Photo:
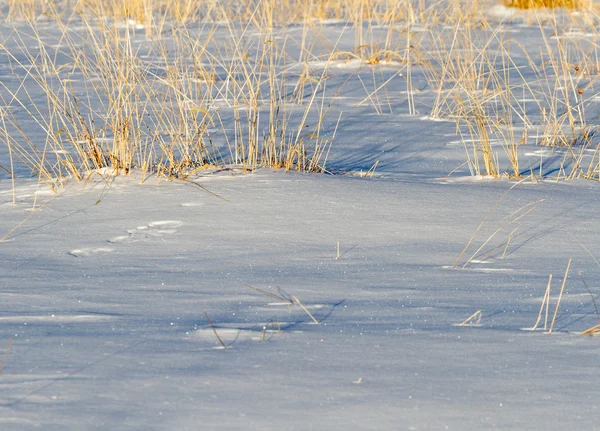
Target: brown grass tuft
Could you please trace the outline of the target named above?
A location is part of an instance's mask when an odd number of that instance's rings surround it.
[[[592,3],[591,0],[503,0],[504,6],[522,9],[556,8],[578,9],[591,7]]]

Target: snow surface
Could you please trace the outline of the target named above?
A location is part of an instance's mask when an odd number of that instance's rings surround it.
[[[592,255],[600,256],[596,216],[600,210],[597,181],[493,180],[469,177],[466,167],[446,176],[464,161],[464,151],[453,122],[429,121],[426,102],[418,106],[419,116],[408,116],[402,79],[390,92],[392,111],[380,115],[368,104],[356,106],[366,96],[359,82],[343,90],[337,112],[345,111],[328,165],[340,175],[299,174],[267,169],[247,175],[235,169],[206,171],[190,179],[218,196],[185,182],[145,178],[138,171],[127,177],[93,176],[86,185],[69,181],[55,195],[21,171],[14,189],[4,173],[0,183],[0,273],[0,350],[13,337],[0,378],[0,430],[132,429],[397,430],[534,430],[600,429],[598,414],[599,339],[578,333],[599,323],[592,299],[578,272],[596,295],[600,269]],[[550,273],[554,276],[549,310],[552,316],[569,257],[573,260],[552,335],[529,330],[537,317]],[[534,170],[543,156],[546,175],[556,170],[561,149],[546,155],[538,146],[525,149]],[[350,73],[374,74],[359,63],[332,69],[332,81],[344,81]],[[478,324],[457,326],[480,309],[482,318]],[[519,34],[529,38],[529,27],[514,25]],[[362,175],[379,159],[373,178]],[[474,240],[453,270],[455,262],[473,235]],[[291,304],[253,289],[249,285],[295,303]],[[320,322],[316,325],[294,297]],[[384,68],[382,82],[396,71]],[[340,35],[335,23],[324,30]],[[350,31],[342,43],[354,43]],[[2,164],[6,163],[6,148],[1,149]]]
[[[504,213],[530,201],[545,199],[522,223],[503,261],[497,255],[459,270],[448,269],[487,211],[510,186],[508,182],[448,183],[432,180],[348,178],[261,171],[253,175],[216,175],[195,180],[227,200],[221,200],[185,183],[140,184],[137,178],[117,178],[107,192],[103,181],[86,187],[71,183],[2,243],[2,305],[0,325],[3,340],[14,337],[0,383],[2,429],[443,429],[544,429],[597,428],[598,340],[576,334],[597,322],[587,290],[571,274],[553,335],[521,330],[534,324],[550,272],[560,280],[569,256],[594,288],[600,269],[568,232],[592,250],[599,241],[592,219],[598,204],[581,204],[583,196],[595,192],[595,183],[521,185],[511,191],[499,212]],[[1,232],[6,232],[27,216],[37,185],[20,180],[17,206],[10,204],[8,182],[3,180]],[[321,323],[316,326],[300,307],[286,305],[243,285],[248,284],[285,297],[296,296]],[[479,327],[455,327],[479,308],[484,311]],[[222,349],[203,313],[207,313],[228,349]],[[336,260],[337,240],[343,255]]]

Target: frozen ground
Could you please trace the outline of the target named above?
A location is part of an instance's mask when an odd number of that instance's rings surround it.
[[[187,182],[147,179],[142,185],[140,173],[115,179],[95,173],[86,186],[70,181],[56,195],[22,174],[14,188],[4,174],[0,186],[0,278],[0,350],[12,339],[0,378],[0,430],[132,429],[459,430],[598,429],[598,383],[600,345],[597,338],[578,334],[599,323],[592,298],[577,272],[596,295],[600,236],[595,218],[600,210],[597,181],[491,180],[468,177],[466,168],[445,176],[464,161],[464,152],[453,123],[424,120],[426,105],[419,106],[420,116],[407,116],[404,96],[397,98],[392,111],[379,116],[370,106],[350,108],[364,96],[356,96],[338,109],[347,109],[329,164],[342,174],[333,176],[264,170],[245,175],[235,169],[205,172],[190,179],[214,194]],[[548,280],[553,273],[550,312],[552,317],[569,258],[573,259],[552,335],[524,330],[535,324]],[[547,175],[557,154],[532,145],[522,156],[535,168],[542,153]],[[297,298],[319,323],[300,307],[251,289],[247,284],[285,299]],[[378,159],[380,163],[372,179],[358,176]],[[457,326],[480,309],[481,320],[465,326]],[[341,66],[331,79],[347,79]],[[453,270],[455,262],[471,238],[472,242]]]
[[[595,183],[521,185],[511,191],[493,218],[533,201],[544,199],[522,222],[503,261],[499,259],[502,248],[486,260],[456,271],[449,268],[476,227],[510,184],[506,182],[444,182],[420,179],[359,179],[263,171],[252,175],[221,174],[197,180],[227,202],[184,183],[141,184],[134,178],[116,180],[107,191],[100,180],[85,190],[73,183],[29,219],[2,244],[2,306],[0,321],[3,340],[14,337],[0,382],[2,429],[438,429],[597,429],[598,357],[600,349],[596,339],[576,334],[598,322],[589,295],[575,274],[581,269],[594,290],[600,269],[568,232],[593,251],[599,239],[592,219],[599,205],[583,197],[595,193]],[[552,307],[569,257],[574,260],[553,335],[521,330],[534,324],[550,272],[555,274]],[[1,232],[6,232],[26,217],[36,186],[23,181],[17,189],[18,205],[10,204],[8,186],[3,188]],[[291,307],[243,286],[247,284],[287,297],[294,294],[321,323],[317,326],[299,306]],[[481,308],[483,317],[477,327],[454,326]],[[222,349],[203,313],[209,316],[228,349]],[[342,256],[336,260],[337,240]]]

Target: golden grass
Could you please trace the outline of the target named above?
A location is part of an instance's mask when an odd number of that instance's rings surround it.
[[[214,20],[233,19],[239,22],[249,22],[260,25],[308,20],[320,21],[325,20],[377,20],[391,22],[406,20],[414,21],[426,13],[437,15],[436,8],[431,5],[426,6],[424,2],[416,2],[409,0],[246,0],[222,2],[215,0],[6,0],[8,8],[5,17],[9,20],[32,19],[50,10],[60,10],[64,13],[83,12],[119,19],[129,19],[143,25],[157,24],[166,19],[173,19],[179,22],[194,22],[200,20]],[[465,0],[456,0],[460,3]]]
[[[501,219],[497,224],[499,226],[492,235],[488,237],[488,238],[467,261],[459,266],[464,269],[477,255],[488,242],[508,224],[516,222],[523,216],[529,213],[533,209],[530,208],[542,200],[537,201],[533,201],[525,205]],[[471,246],[495,211],[513,189],[525,181],[525,179],[521,179],[510,187],[491,208],[472,234],[467,243],[452,265],[452,269],[456,269],[464,255]]]
[[[570,257],[566,268],[561,287],[555,308],[553,316],[548,333],[552,334],[555,322],[558,312],[563,294],[565,288],[568,275],[572,261],[572,257],[571,259]]]
[[[468,326],[479,325],[481,321],[482,317],[482,310],[477,310],[477,311],[463,321],[456,325],[461,327]]]
[[[319,324],[319,322],[305,306],[300,301],[296,296],[293,295],[291,296],[295,303],[300,306],[303,311],[310,317],[314,324]]]
[[[589,43],[579,38],[551,39],[542,27],[550,25],[556,35],[569,28],[599,21],[593,13],[566,18],[573,21],[562,27],[558,15],[539,23],[545,48],[530,55],[526,46],[507,38],[501,27],[486,21],[484,1],[418,2],[406,0],[245,0],[238,2],[175,0],[71,0],[10,0],[4,19],[28,19],[32,31],[17,35],[23,56],[4,50],[13,67],[29,70],[18,89],[5,87],[1,99],[0,139],[8,149],[10,165],[0,167],[12,175],[15,163],[24,164],[44,182],[52,186],[68,175],[83,180],[94,170],[109,168],[121,175],[136,169],[172,178],[184,178],[206,167],[233,164],[248,170],[267,167],[325,173],[327,158],[342,116],[330,113],[341,87],[331,88],[328,72],[329,64],[356,58],[372,71],[373,86],[369,88],[358,74],[347,79],[358,79],[366,94],[356,106],[370,104],[378,115],[392,113],[388,84],[397,78],[405,81],[408,113],[417,116],[416,90],[413,86],[413,69],[425,74],[430,87],[421,91],[435,95],[429,117],[455,121],[464,145],[466,164],[473,175],[522,177],[519,147],[530,143],[534,123],[544,126],[540,145],[567,147],[561,169],[557,178],[600,178],[600,146],[591,142],[596,127],[587,121],[586,110],[595,100],[594,82],[599,78],[600,34]],[[320,32],[320,23],[327,19],[342,19],[354,34],[354,49],[338,49],[336,42],[328,41],[328,52],[320,53],[319,61],[327,60],[325,68],[316,74],[309,64],[316,57],[306,35]],[[36,19],[40,14],[62,30],[60,55],[72,59],[65,64],[56,63],[57,50],[40,33]],[[141,31],[152,37],[153,65],[141,58],[131,37]],[[8,107],[15,106],[27,113],[45,139],[41,145]],[[302,26],[300,41],[285,32],[289,23]],[[290,58],[286,47],[290,43],[299,43],[299,58]],[[397,73],[388,78],[379,73],[381,66],[397,68]],[[34,86],[43,91],[46,100],[40,104],[31,91]],[[76,36],[68,28],[72,22],[84,29]],[[86,91],[73,85],[73,74],[77,74]],[[254,42],[247,45],[248,33],[259,33]],[[227,31],[229,38],[215,38],[216,31]],[[597,145],[591,164],[586,153]],[[517,66],[514,52],[527,60]],[[286,92],[290,82],[296,82],[291,96]],[[501,166],[501,151],[509,165]]]
[[[598,63],[600,33],[596,29],[597,16],[592,10],[589,13],[567,16],[555,13],[533,25],[539,26],[544,47],[536,53],[530,53],[528,47],[503,33],[501,27],[482,19],[482,28],[476,29],[466,20],[441,30],[434,28],[430,31],[434,55],[432,62],[436,67],[428,68],[430,85],[437,93],[430,116],[440,119],[454,119],[457,123],[458,134],[462,137],[468,166],[473,175],[521,177],[524,173],[519,162],[519,148],[531,142],[529,130],[542,128],[537,144],[566,148],[558,178],[566,179],[585,178],[597,178],[600,170],[600,148],[592,140],[596,129],[586,110],[595,108],[594,99],[597,95]],[[569,32],[569,28],[580,27],[589,29],[592,38],[554,37]],[[508,169],[500,166],[498,152],[491,144],[495,141],[499,143],[509,163]],[[589,150],[594,150],[595,162],[588,157]],[[519,64],[515,64],[515,57],[525,58]],[[543,175],[541,162],[538,174]],[[547,28],[553,29],[548,35]],[[532,105],[536,115],[532,115]]]
[[[3,117],[0,135],[12,158],[16,158],[38,176],[40,180],[51,186],[66,175],[82,180],[95,170],[109,168],[116,174],[126,174],[135,169],[175,178],[184,178],[205,167],[226,164],[240,165],[248,170],[267,167],[314,172],[324,172],[329,148],[335,137],[335,130],[325,129],[324,124],[336,95],[327,90],[326,68],[318,75],[311,78],[311,92],[293,106],[286,93],[286,82],[297,78],[288,71],[285,44],[278,44],[270,28],[262,29],[252,47],[241,43],[248,29],[227,25],[230,38],[214,40],[214,27],[194,35],[183,25],[173,25],[170,49],[159,43],[152,44],[153,62],[149,63],[141,58],[133,44],[130,30],[123,32],[117,23],[81,15],[76,18],[84,30],[76,37],[68,31],[68,23],[49,11],[48,15],[63,32],[61,55],[73,60],[66,64],[57,65],[51,43],[41,37],[34,22],[30,23],[30,34],[17,33],[21,51],[27,54],[24,59],[4,48],[4,53],[16,66],[30,70],[17,90],[4,86],[3,106],[15,104],[27,113],[37,129],[48,138],[42,148],[30,137],[31,127],[21,127],[22,118],[15,117],[9,108]],[[73,85],[72,74],[80,74],[85,92]],[[38,56],[29,55],[31,42],[41,50]],[[32,92],[34,88],[46,97],[43,103]],[[339,123],[341,117],[335,117],[332,124]]]
[[[600,324],[596,325],[587,329],[587,330],[581,332],[580,334],[583,335],[595,335],[600,334]]]
[[[547,330],[548,318],[550,298],[550,293],[552,278],[552,274],[550,274],[547,286],[540,308],[536,321],[532,327],[526,330],[536,331],[541,320],[545,309],[544,330],[545,331]]]
[[[513,7],[521,9],[557,8],[576,9],[584,8],[588,8],[592,6],[592,0],[503,0],[504,5],[508,7]]]

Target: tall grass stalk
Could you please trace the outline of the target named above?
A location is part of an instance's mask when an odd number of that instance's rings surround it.
[[[2,110],[0,139],[8,149],[11,167],[2,167],[14,178],[15,164],[22,164],[53,188],[67,176],[84,179],[93,171],[107,169],[118,175],[136,170],[171,177],[185,177],[206,167],[234,164],[251,171],[263,166],[325,173],[328,155],[341,117],[330,113],[341,88],[332,88],[328,75],[332,63],[352,59],[369,69],[371,82],[362,81],[366,96],[357,104],[370,103],[378,114],[393,113],[390,83],[402,77],[406,82],[408,114],[416,115],[419,91],[433,96],[430,118],[454,120],[463,141],[468,168],[475,175],[522,177],[528,170],[520,159],[521,147],[535,142],[563,153],[560,178],[600,178],[600,146],[593,140],[597,127],[593,120],[600,66],[600,34],[589,38],[568,37],[571,28],[593,28],[599,21],[585,0],[506,0],[512,6],[529,9],[540,30],[543,48],[535,52],[511,38],[505,24],[488,21],[483,12],[490,3],[485,1],[345,0],[244,0],[237,2],[174,0],[7,0],[5,20],[25,20],[27,27],[16,27],[16,46],[0,45],[0,50],[21,79],[16,87],[0,83]],[[316,73],[312,67],[316,40],[324,39],[322,22],[339,19],[354,33],[354,48],[342,50],[328,39],[318,60],[326,64]],[[57,40],[50,40],[40,31],[42,21],[59,27]],[[545,10],[542,18],[539,8],[585,8],[572,14]],[[414,78],[425,74],[430,88],[416,90]],[[287,30],[289,25],[302,26],[298,41]],[[299,44],[298,58],[290,58],[289,44]],[[381,66],[396,68],[386,76]],[[347,78],[363,80],[358,73]],[[15,116],[16,108],[27,114]],[[148,38],[140,42],[139,32]]]
[[[6,111],[0,136],[12,154],[50,186],[65,175],[84,180],[88,172],[108,168],[115,174],[126,174],[135,169],[166,176],[184,177],[204,167],[232,163],[253,171],[260,166],[324,172],[329,148],[335,135],[332,125],[324,126],[336,94],[326,89],[326,68],[315,80],[309,99],[302,99],[299,106],[292,105],[287,92],[287,81],[297,79],[287,66],[286,39],[280,42],[272,27],[273,20],[261,10],[260,22],[270,24],[248,45],[246,35],[250,24],[240,30],[233,23],[226,24],[231,36],[225,44],[213,40],[216,27],[204,26],[195,33],[183,26],[173,28],[170,40],[158,39],[149,49],[133,42],[131,28],[100,19],[91,20],[85,14],[78,17],[82,32],[69,32],[70,22],[65,22],[56,14],[49,14],[61,30],[61,48],[56,48],[41,36],[35,22],[30,22],[28,33],[17,33],[17,43],[25,59],[4,47],[3,52],[15,65],[27,71],[17,90],[3,86],[7,96],[2,96]],[[37,146],[30,127],[24,127],[10,109],[14,104],[25,110],[37,130],[33,133],[45,136],[44,147]],[[45,105],[39,103],[39,92],[44,95]],[[35,56],[30,47],[33,42],[38,49]],[[224,148],[231,154],[229,159],[223,156]],[[142,48],[150,51],[144,56],[139,52]],[[59,65],[56,58],[68,59]]]

